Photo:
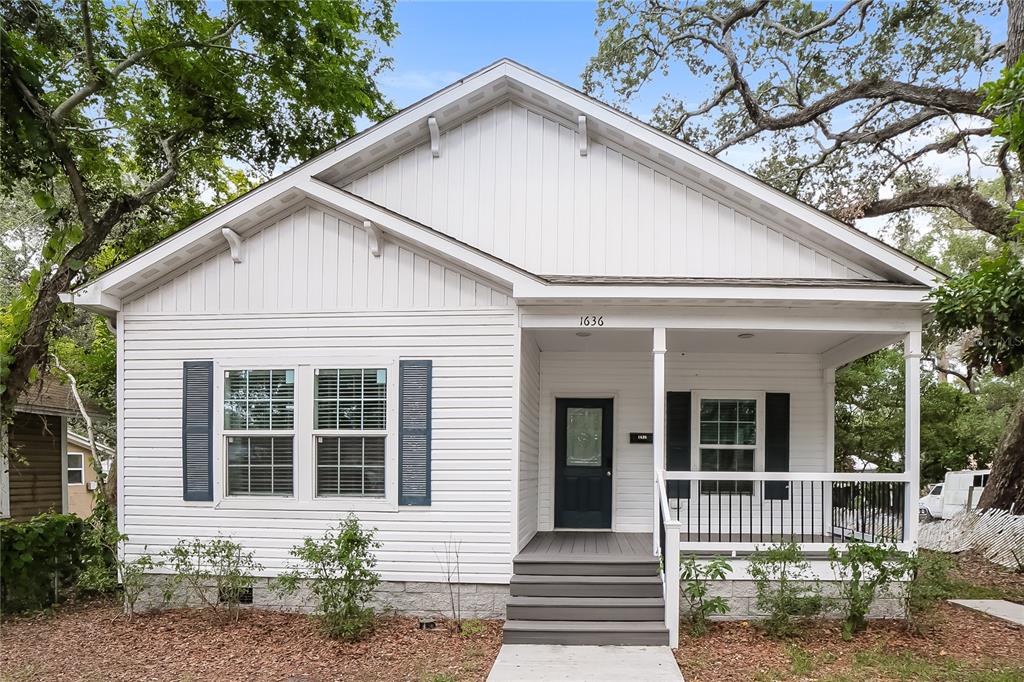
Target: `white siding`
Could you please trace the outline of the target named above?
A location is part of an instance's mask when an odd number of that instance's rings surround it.
[[[385,309],[416,309],[510,305],[509,293],[453,266],[391,241],[385,241],[379,258],[370,253],[368,236],[362,227],[315,205],[309,205],[276,219],[261,230],[244,235],[241,263],[233,263],[225,241],[224,250],[157,284],[125,304],[125,313],[159,312],[219,313],[273,311],[319,311]]]
[[[538,529],[539,440],[540,360],[540,352],[536,344],[528,335],[524,335],[521,351],[520,366],[520,398],[518,502],[518,548],[522,548]]]
[[[503,103],[442,132],[439,158],[433,158],[427,141],[350,182],[344,188],[526,269],[541,274],[722,277],[878,278],[839,256],[794,235],[779,225],[767,224],[708,188],[689,185],[648,159],[633,156],[599,140],[591,140],[588,156],[579,156],[576,128],[513,102]]]
[[[652,519],[652,451],[649,445],[629,444],[629,432],[648,432],[652,430],[652,361],[650,353],[557,353],[541,352],[541,375],[539,525],[542,531],[553,527],[554,401],[556,397],[614,397],[613,508],[613,529],[622,532],[650,532]],[[791,429],[790,467],[792,471],[826,471],[823,389],[820,355],[749,354],[669,354],[666,360],[666,390],[673,391],[709,389],[778,392],[791,393]]]

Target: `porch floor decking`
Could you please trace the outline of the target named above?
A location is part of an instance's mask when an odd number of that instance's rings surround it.
[[[651,561],[654,557],[651,533],[620,533],[609,531],[539,531],[515,558],[533,562],[540,561],[562,562],[573,561],[624,562]]]

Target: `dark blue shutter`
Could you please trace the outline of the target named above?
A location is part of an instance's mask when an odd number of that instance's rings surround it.
[[[399,362],[399,505],[431,505],[431,412],[432,390],[432,360],[409,360]]]
[[[765,472],[789,472],[790,448],[790,393],[767,393],[765,400]],[[764,497],[769,500],[784,500],[789,498],[789,483],[781,481],[765,482]]]
[[[666,471],[689,471],[691,467],[691,392],[668,392],[666,399]],[[691,485],[689,481],[666,481],[669,498],[689,498]]]
[[[183,457],[183,499],[190,501],[213,501],[213,465],[212,461],[213,439],[213,363],[209,361],[184,362],[183,371],[182,449]]]

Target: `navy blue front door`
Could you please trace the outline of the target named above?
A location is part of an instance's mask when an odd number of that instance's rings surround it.
[[[612,442],[613,438],[612,399],[574,398],[560,398],[556,400],[555,526],[561,528],[611,528],[612,500]]]

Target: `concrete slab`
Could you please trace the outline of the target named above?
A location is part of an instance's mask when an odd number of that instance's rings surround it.
[[[1024,605],[1002,600],[976,600],[956,599],[949,602],[996,617],[1024,627]]]
[[[683,678],[670,648],[665,646],[574,646],[552,645],[502,645],[486,682],[621,682],[625,680],[642,680],[646,682],[683,682]]]

